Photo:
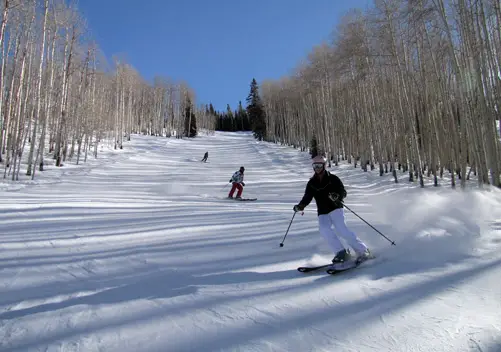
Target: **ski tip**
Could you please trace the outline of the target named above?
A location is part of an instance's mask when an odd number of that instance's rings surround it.
[[[328,264],[316,266],[309,266],[299,267],[296,269],[300,272],[301,272],[305,273],[314,271],[331,266],[333,264],[331,263]]]

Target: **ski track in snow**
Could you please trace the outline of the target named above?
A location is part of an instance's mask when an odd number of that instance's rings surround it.
[[[192,140],[134,136],[123,150],[108,150],[78,166],[68,161],[63,168],[49,167],[34,180],[0,181],[0,351],[444,351],[501,352],[501,253],[501,191],[489,187],[478,191],[473,181],[466,192],[451,191],[448,179],[441,180],[441,187],[433,188],[429,178],[425,189],[407,181],[408,174],[399,172],[400,183],[395,184],[389,174],[379,178],[378,170],[364,172],[344,162],[331,169],[344,181],[348,192],[347,205],[397,243],[394,247],[348,211],[348,223],[381,259],[333,277],[321,271],[303,275],[295,270],[299,265],[323,263],[333,258],[317,230],[316,208],[313,201],[302,216],[296,216],[282,249],[278,246],[291,219],[293,206],[301,199],[307,180],[312,174],[308,154],[285,146],[256,141],[247,133],[217,133],[213,136],[202,135]],[[225,199],[230,186],[227,182],[241,164],[246,167],[244,197],[258,197],[257,202],[237,202]],[[207,163],[199,162],[206,150],[210,155]]]

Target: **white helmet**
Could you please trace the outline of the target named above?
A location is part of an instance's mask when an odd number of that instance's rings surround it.
[[[312,159],[312,166],[315,171],[315,172],[323,170],[325,170],[326,160],[326,158],[322,156],[318,155]]]
[[[320,155],[315,156],[312,160],[312,164],[322,163],[325,164],[327,162],[326,158]]]

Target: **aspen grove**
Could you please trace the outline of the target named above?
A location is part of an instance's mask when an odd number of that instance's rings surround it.
[[[500,120],[501,90],[500,64],[501,60],[501,12],[499,0],[375,0],[373,6],[364,11],[354,10],[346,15],[333,34],[332,42],[315,47],[304,62],[299,65],[290,76],[279,80],[268,80],[261,83],[262,100],[266,114],[266,140],[308,149],[312,140],[317,141],[320,149],[336,164],[342,158],[357,166],[358,161],[363,169],[379,167],[380,176],[391,171],[397,183],[397,170],[409,173],[410,181],[418,180],[424,188],[423,177],[433,177],[435,186],[445,170],[450,173],[452,188],[459,181],[464,188],[471,172],[478,176],[479,186],[490,184],[500,187],[501,152],[496,120]]]
[[[69,160],[78,164],[81,160],[86,161],[89,154],[97,158],[99,145],[105,144],[120,150],[133,133],[180,138],[184,136],[186,104],[195,102],[195,93],[185,82],[174,82],[168,78],[156,77],[153,83],[149,83],[125,60],[114,56],[112,64],[108,63],[91,37],[84,21],[76,7],[63,0],[1,0],[0,8],[2,19],[0,31],[0,162],[3,167],[3,177],[18,181],[20,172],[35,178],[36,170],[43,171],[46,164],[50,162],[60,167]],[[210,133],[215,128],[215,119],[207,113],[207,106],[189,106],[195,112],[198,127]]]
[[[424,177],[432,178],[436,187],[446,171],[454,188],[459,180],[462,189],[473,172],[480,186],[486,183],[501,187],[501,148],[496,123],[500,118],[501,82],[501,7],[499,0],[376,0],[368,10],[353,10],[346,15],[334,32],[332,42],[317,45],[290,76],[277,80],[266,80],[260,83],[260,100],[264,113],[264,140],[310,149],[313,141],[335,166],[341,158],[365,170],[378,168],[381,176],[391,173],[397,183],[397,172],[408,172],[410,181],[418,181],[424,188]],[[4,178],[18,180],[20,171],[32,178],[50,162],[59,167],[70,161],[77,163],[98,155],[98,146],[104,144],[120,150],[133,133],[177,138],[197,135],[190,125],[211,133],[217,128],[218,118],[207,105],[196,104],[195,92],[185,83],[158,76],[148,83],[124,58],[115,55],[109,63],[93,40],[77,8],[63,0],[1,0],[0,53],[0,158]]]

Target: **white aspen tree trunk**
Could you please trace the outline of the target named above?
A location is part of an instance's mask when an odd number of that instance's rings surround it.
[[[449,52],[451,59],[451,63],[457,78],[456,82],[465,82],[464,81],[464,75],[460,65],[459,60],[456,54],[453,37],[447,17],[443,0],[435,0],[437,4],[440,16],[446,35]],[[463,139],[466,135],[465,110],[460,108],[459,110],[460,118],[460,133]],[[463,153],[460,153],[459,160],[458,160],[461,166],[461,173],[465,176],[466,168],[466,154],[463,147]],[[456,86],[459,96],[461,102],[465,101],[465,96],[462,85],[461,83],[457,83]],[[465,187],[466,177],[461,177],[461,188]],[[451,166],[451,171],[453,171],[455,167]],[[454,183],[451,185],[454,187]]]
[[[64,53],[64,56],[66,60],[63,71],[63,82],[61,98],[60,113],[60,122],[57,127],[56,141],[55,156],[56,162],[56,166],[60,167],[62,164],[61,149],[66,148],[67,144],[63,139],[63,132],[66,128],[67,118],[67,108],[69,89],[70,78],[71,76],[70,71],[72,62],[74,45],[76,38],[76,29],[74,24],[71,31],[71,37],[69,37],[69,32],[67,36]],[[62,146],[64,141],[65,146]]]
[[[115,102],[116,102],[115,107],[116,111],[115,111],[114,136],[114,148],[116,151],[117,147],[119,135],[118,128],[119,123],[118,122],[120,118],[120,100],[121,78],[121,67],[120,63],[117,64],[116,77],[116,81]]]
[[[7,172],[11,165],[12,157],[13,143],[14,136],[12,124],[12,121],[14,117],[13,110],[15,85],[18,66],[17,63],[18,59],[18,55],[20,48],[20,35],[19,33],[15,41],[15,53],[13,59],[12,77],[10,81],[10,85],[8,93],[8,99],[6,103],[7,106],[5,118],[6,118],[7,122],[5,130],[5,142],[6,149],[5,151],[6,157],[4,174],[4,178],[8,177],[7,176]]]
[[[4,89],[6,74],[5,66],[7,61],[5,53],[5,34],[8,18],[10,0],[3,0],[4,6],[2,13],[2,21],[0,27],[0,46],[1,50],[0,63],[0,164],[3,160],[2,156],[4,147],[4,136],[5,126],[4,105],[5,105],[4,98]]]
[[[44,171],[44,152],[45,148],[46,134],[48,126],[49,118],[52,107],[52,93],[54,89],[55,77],[54,78],[55,70],[55,54],[57,34],[57,28],[55,28],[52,38],[51,45],[51,53],[48,67],[50,71],[49,86],[46,95],[45,116],[43,122],[39,145],[37,153],[35,160],[35,165],[39,165],[39,171]],[[35,176],[36,167],[33,171],[32,180]],[[53,20],[56,21],[56,18]]]
[[[12,180],[15,180],[16,170],[16,163],[19,151],[18,143],[21,138],[21,133],[19,132],[21,124],[21,116],[23,96],[22,96],[25,73],[27,50],[26,46],[23,50],[21,57],[21,65],[19,83],[18,88],[16,94],[15,100],[17,104],[15,116],[15,127],[12,134],[12,152],[13,156],[12,167]],[[4,173],[4,177],[6,176]]]
[[[36,135],[38,126],[38,122],[40,118],[40,114],[42,102],[41,94],[42,84],[42,79],[45,54],[46,31],[47,25],[47,20],[49,5],[49,0],[44,0],[44,17],[42,29],[42,40],[40,52],[41,54],[38,73],[36,94],[35,98],[36,102],[36,113],[34,119],[34,123],[33,132],[31,138],[31,145],[28,158],[28,162],[26,175],[29,176],[32,174],[32,168],[34,152],[36,145]]]
[[[19,173],[26,143],[29,137],[32,126],[34,114],[34,108],[33,104],[28,104],[28,101],[31,96],[31,84],[29,84],[32,80],[32,69],[34,58],[33,52],[35,51],[34,41],[32,38],[32,28],[35,18],[35,12],[31,19],[29,28],[26,35],[27,47],[26,49],[28,57],[25,59],[29,60],[28,64],[28,68],[25,81],[28,82],[25,86],[21,84],[22,87],[25,91],[22,99],[21,97],[19,117],[20,123],[18,132],[18,144],[16,148],[17,168],[15,165],[15,171],[13,175],[13,180],[19,180]],[[25,118],[28,117],[28,126],[26,126]]]

